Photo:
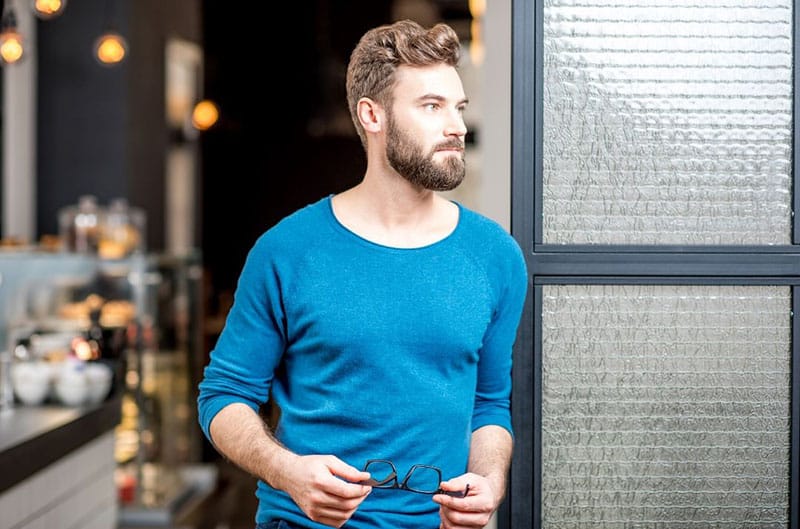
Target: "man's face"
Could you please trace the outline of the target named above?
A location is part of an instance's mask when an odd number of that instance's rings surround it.
[[[398,71],[398,80],[394,90],[395,97],[391,109],[387,109],[387,159],[391,166],[411,183],[430,190],[439,191],[452,190],[463,181],[465,174],[464,139],[466,132],[462,114],[467,102],[460,79],[454,68],[447,66],[434,66],[422,68],[401,67]]]

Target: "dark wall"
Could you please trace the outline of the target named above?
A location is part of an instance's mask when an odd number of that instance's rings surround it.
[[[128,93],[129,64],[124,63],[116,68],[104,68],[95,61],[92,54],[93,40],[104,30],[103,0],[86,0],[71,3],[59,18],[37,23],[38,42],[37,187],[37,225],[39,233],[58,233],[56,211],[64,205],[75,203],[80,194],[94,194],[103,202],[113,197],[125,197],[127,190],[127,105],[123,104]],[[117,28],[125,34],[127,26],[121,16]]]
[[[83,0],[71,2],[61,18],[39,22],[37,235],[58,232],[57,211],[85,194],[95,194],[102,204],[116,197],[127,197],[132,205],[144,208],[148,217],[147,249],[157,251],[164,247],[164,170],[170,135],[165,123],[164,92],[164,47],[170,35],[201,43],[204,50],[204,92],[221,106],[221,121],[198,140],[201,163],[197,203],[200,249],[215,292],[232,290],[248,250],[257,237],[284,216],[322,196],[344,190],[361,180],[365,167],[364,155],[347,113],[344,86],[345,65],[357,40],[368,28],[391,21],[391,0],[306,0],[298,2],[233,3],[206,0]],[[100,66],[92,56],[92,43],[110,22],[130,41],[128,60],[113,68]]]
[[[360,35],[370,27],[390,21],[390,0],[314,0],[272,3],[233,10],[230,4],[209,0],[204,2],[204,42],[206,58],[206,94],[220,103],[222,115],[219,125],[202,136],[204,187],[203,230],[203,255],[212,283],[218,292],[233,289],[247,252],[257,237],[285,215],[325,195],[344,190],[360,181],[366,168],[364,154],[347,112],[344,85],[346,62]],[[344,126],[335,126],[344,118]]]
[[[81,194],[94,194],[102,204],[117,196],[127,198],[131,204],[143,208],[148,216],[148,249],[162,250],[164,242],[164,161],[169,134],[165,123],[164,106],[164,48],[167,37],[173,35],[197,42],[202,40],[200,4],[193,0],[81,0],[70,3],[64,13],[56,19],[38,22],[38,78],[37,157],[37,234],[57,233],[57,211],[63,206],[75,203]],[[112,25],[129,40],[129,54],[125,62],[113,67],[104,67],[96,62],[92,54],[94,39]]]

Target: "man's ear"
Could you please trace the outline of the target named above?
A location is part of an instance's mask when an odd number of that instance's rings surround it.
[[[357,104],[357,115],[360,122],[365,131],[369,133],[376,133],[382,131],[384,120],[384,111],[380,104],[369,98],[364,97],[359,100]]]

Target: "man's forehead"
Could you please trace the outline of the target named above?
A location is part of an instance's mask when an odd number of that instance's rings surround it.
[[[462,82],[456,68],[445,64],[418,67],[406,66],[399,66],[396,72],[395,97],[414,99],[430,94],[447,98],[460,100],[465,98]]]

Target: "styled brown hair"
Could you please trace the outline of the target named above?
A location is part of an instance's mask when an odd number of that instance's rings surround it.
[[[346,84],[347,100],[350,114],[363,145],[366,149],[366,136],[357,116],[357,103],[364,96],[386,106],[390,103],[391,90],[395,83],[395,73],[398,67],[403,65],[420,67],[434,65],[443,63],[455,67],[459,64],[460,52],[460,44],[457,33],[449,26],[440,22],[428,30],[412,20],[402,20],[394,23],[380,26],[367,31],[361,38],[351,54],[347,71]]]

